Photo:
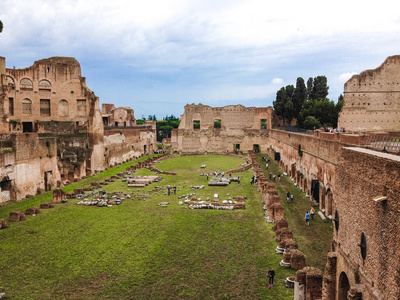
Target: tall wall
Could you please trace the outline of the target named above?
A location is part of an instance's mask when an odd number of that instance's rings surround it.
[[[355,290],[362,293],[362,299],[400,299],[400,243],[399,239],[400,229],[400,158],[396,156],[359,148],[344,148],[341,153],[343,160],[336,168],[336,193],[335,202],[339,217],[339,228],[334,234],[334,252],[337,257],[336,270],[336,295],[326,295],[325,299],[339,299],[343,290],[343,278],[347,278],[350,284],[350,290]],[[360,245],[362,232],[366,238],[366,259],[362,258]],[[378,196],[386,196],[387,200],[377,202],[372,200]]]
[[[280,153],[280,165],[287,173],[307,194],[311,195],[311,184],[312,180],[318,180],[320,185],[319,190],[319,205],[320,209],[324,210],[327,216],[331,215],[334,211],[335,205],[334,199],[335,193],[335,180],[336,176],[335,171],[337,165],[341,160],[341,150],[344,145],[338,142],[320,138],[305,134],[296,133],[279,130],[270,130],[269,138],[266,145],[267,151],[273,159],[275,151]]]
[[[234,150],[234,145],[239,145],[239,150],[246,151],[253,150],[254,145],[261,145],[266,143],[268,134],[266,129],[272,127],[272,107],[259,108],[253,107],[248,108],[241,105],[233,105],[222,107],[212,107],[200,104],[189,104],[185,106],[185,112],[181,117],[181,121],[178,129],[171,132],[171,146],[174,151],[192,152],[205,151],[220,152],[218,151],[231,152]],[[214,121],[220,121],[220,128],[214,128]],[[266,123],[266,128],[262,129],[260,124],[263,119]],[[194,128],[196,122],[200,122],[199,128]]]
[[[358,75],[354,75],[351,79],[347,81],[344,87],[344,104],[339,116],[338,127],[342,127],[349,131],[375,131],[380,130],[390,132],[395,131],[400,132],[400,55],[396,55],[387,58],[383,64],[376,69],[363,71]]]

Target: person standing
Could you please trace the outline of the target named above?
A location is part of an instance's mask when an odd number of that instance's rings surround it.
[[[310,213],[312,221],[314,218],[315,211],[313,207],[311,207]]]
[[[273,288],[273,284],[275,273],[274,268],[271,268],[268,272],[269,283],[268,288]]]
[[[308,227],[309,225],[309,212],[307,211],[305,215],[305,222]]]
[[[176,195],[176,191],[177,189],[175,185],[173,188],[174,195]]]
[[[170,185],[167,185],[168,195],[169,197],[170,195],[171,189]]]

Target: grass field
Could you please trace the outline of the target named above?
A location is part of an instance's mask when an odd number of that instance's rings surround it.
[[[333,224],[331,221],[323,222],[318,215],[318,208],[315,208],[315,215],[314,220],[310,220],[310,226],[305,226],[305,213],[311,209],[311,205],[310,198],[306,197],[305,193],[298,188],[294,186],[294,184],[288,176],[281,176],[281,181],[275,180],[277,190],[285,209],[285,219],[287,219],[290,229],[293,233],[294,237],[298,243],[300,249],[306,257],[306,265],[319,268],[324,271],[326,260],[326,254],[330,251],[333,232]],[[262,160],[262,156],[267,156],[263,154],[257,154],[257,159],[268,178],[268,173],[275,174],[283,174],[283,170],[269,157],[270,161],[268,170],[266,170],[265,165]],[[289,202],[285,201],[287,191],[294,195],[294,202]]]
[[[241,176],[241,184],[233,183],[227,187],[207,187],[202,190],[191,190],[190,185],[206,184],[206,178],[198,175],[204,172],[225,171],[239,167],[245,161],[239,158],[211,155],[204,155],[167,159],[156,165],[160,170],[176,172],[178,176],[164,175],[162,181],[141,189],[128,191],[121,179],[103,188],[109,191],[126,191],[132,194],[132,198],[124,200],[121,205],[110,207],[90,207],[74,205],[79,200],[72,200],[66,204],[61,204],[36,216],[28,216],[26,221],[11,224],[8,229],[0,230],[0,292],[5,292],[9,299],[293,299],[293,290],[284,288],[284,279],[296,271],[280,268],[279,263],[283,256],[275,254],[276,245],[271,225],[264,221],[261,200],[256,187],[250,185],[251,171],[235,174]],[[193,192],[200,197],[206,197],[218,192],[221,200],[240,195],[247,196],[246,210],[226,211],[185,209],[178,205],[178,196]],[[0,217],[7,217],[10,210],[23,209],[51,199],[51,192],[34,198],[0,207]],[[127,163],[114,170],[109,170],[84,181],[79,182],[63,188],[69,191],[122,170],[131,163]],[[276,283],[273,289],[267,289],[266,274],[270,266],[276,269]],[[177,187],[177,195],[166,196],[167,184]],[[141,169],[136,174],[141,175],[152,174],[148,169]],[[169,201],[168,207],[163,208],[156,205],[162,201]],[[207,165],[206,170],[199,168],[203,164]],[[145,195],[146,201],[137,200]]]

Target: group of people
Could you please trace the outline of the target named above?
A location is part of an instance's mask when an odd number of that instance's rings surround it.
[[[170,196],[171,192],[171,187],[172,186],[168,185],[167,184],[168,196]],[[173,189],[174,196],[176,194],[176,190],[177,190],[176,186],[174,186]]]
[[[258,182],[258,180],[256,175],[253,175],[250,181],[251,185],[259,183]]]
[[[287,202],[294,202],[294,195],[289,192],[288,191],[286,197],[287,195]]]
[[[337,133],[345,132],[345,128],[339,128],[341,129],[335,128],[336,129],[328,128],[325,127],[324,130],[324,132]]]

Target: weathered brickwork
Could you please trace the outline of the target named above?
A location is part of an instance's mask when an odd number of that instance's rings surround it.
[[[339,217],[339,229],[334,231],[334,251],[337,257],[336,270],[336,298],[331,295],[326,295],[325,299],[346,299],[341,297],[347,278],[351,290],[354,286],[357,290],[363,285],[362,293],[363,299],[399,299],[400,295],[399,283],[400,279],[400,244],[399,240],[400,232],[400,157],[364,149],[356,148],[346,148],[342,150],[343,161],[336,167],[336,193],[335,202]],[[360,245],[362,232],[366,238],[366,259],[362,258]],[[387,200],[377,202],[372,200],[378,196],[386,196]]]
[[[11,200],[19,200],[28,195],[34,195],[44,190],[48,190],[93,174],[106,168],[152,152],[156,144],[155,125],[147,123],[143,126],[136,126],[133,109],[126,107],[115,108],[113,104],[107,104],[103,106],[106,116],[101,116],[98,97],[87,87],[85,78],[81,76],[80,65],[75,58],[63,57],[53,57],[36,61],[32,66],[22,69],[6,69],[4,56],[0,58],[0,133],[6,141],[1,143],[0,164],[0,202]],[[104,135],[104,122],[124,131],[124,141],[108,138],[111,134],[122,136],[118,131]]]
[[[203,152],[207,151],[216,152],[232,152],[235,148],[239,151],[257,150],[253,147],[257,147],[266,144],[267,138],[267,129],[272,128],[274,116],[272,107],[265,107],[261,108],[251,107],[245,107],[241,105],[233,105],[222,107],[212,107],[200,104],[189,104],[185,106],[185,111],[181,118],[181,122],[179,128],[171,133],[171,145],[173,150],[185,152]]]
[[[396,55],[387,58],[381,66],[373,70],[367,70],[362,72],[358,75],[354,75],[351,79],[347,81],[344,87],[344,104],[339,117],[338,127],[342,127],[349,131],[375,131],[379,130],[388,131],[400,131],[400,55]]]

